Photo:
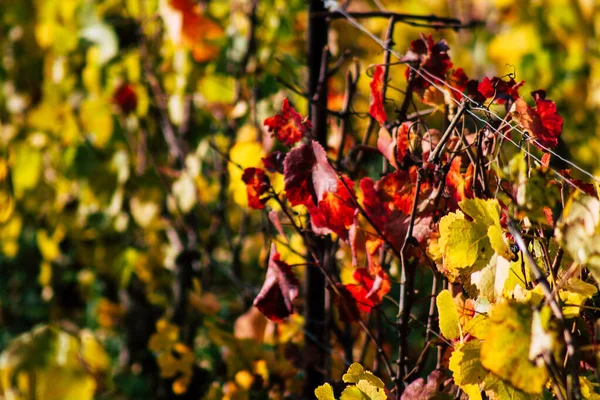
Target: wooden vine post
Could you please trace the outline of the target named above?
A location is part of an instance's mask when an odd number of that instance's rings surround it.
[[[310,266],[306,269],[305,296],[305,326],[306,336],[304,397],[308,399],[314,398],[314,389],[324,383],[329,364],[329,354],[325,346],[329,343],[328,315],[326,307],[326,280],[324,274],[316,267]],[[323,0],[309,0],[308,7],[309,20],[307,38],[307,57],[309,72],[308,77],[309,113],[312,126],[312,137],[325,147],[327,140],[327,95],[328,23],[324,17],[311,18],[316,13],[325,11]],[[307,232],[311,237],[306,239],[314,242],[318,258],[314,263],[319,263],[328,270],[330,262],[330,251],[332,244],[330,239],[317,238],[314,234]]]

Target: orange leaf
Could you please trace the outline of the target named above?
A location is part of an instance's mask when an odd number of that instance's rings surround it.
[[[369,110],[369,114],[374,118],[382,125],[384,125],[387,119],[387,116],[384,107],[384,101],[382,92],[383,86],[383,77],[384,71],[382,65],[377,65],[374,70],[372,79],[370,83],[371,95],[371,100]]]

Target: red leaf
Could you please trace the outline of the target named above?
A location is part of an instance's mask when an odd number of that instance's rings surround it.
[[[332,292],[333,296],[333,300],[338,308],[340,315],[340,320],[343,322],[356,322],[360,320],[360,313],[355,299],[350,292],[345,286],[338,282],[336,284],[337,292],[333,290],[328,285],[328,289]]]
[[[387,238],[397,250],[401,249],[404,243],[410,221],[410,216],[397,210],[391,213],[385,225],[385,234]],[[432,215],[427,213],[428,214],[418,214],[415,218],[412,235],[417,241],[424,246],[432,231],[431,225],[432,221]]]
[[[395,208],[402,211],[406,214],[410,214],[412,207],[416,186],[411,182],[409,174],[404,171],[397,171],[393,173],[385,175],[381,180],[376,183],[376,189],[380,197],[385,200],[390,201],[394,204]]]
[[[513,117],[523,128],[526,132],[534,138],[533,144],[540,148],[552,148],[558,146],[558,140],[562,131],[563,118],[557,112],[556,105],[553,101],[545,99],[545,91],[536,91],[531,93],[536,102],[536,109],[530,107],[524,100],[520,98],[516,100],[511,109],[511,113]]]
[[[337,192],[324,191],[323,199],[318,202],[318,206],[311,204],[307,205],[308,211],[311,217],[311,222],[314,233],[322,235],[334,232],[343,240],[347,240],[350,227],[354,225],[354,216],[356,209],[353,191],[350,194],[343,183],[339,179],[336,184]],[[345,184],[352,191],[353,182],[349,178],[344,177]]]
[[[451,93],[454,98],[458,100],[462,100],[465,94],[470,98],[475,101],[479,103],[483,103],[485,101],[485,97],[478,91],[479,82],[473,79],[469,79],[462,68],[456,68],[450,75],[448,80],[451,86],[459,90],[462,93],[460,94],[453,90],[452,89]]]
[[[580,189],[587,194],[595,197],[597,196],[596,191],[594,184],[587,183],[579,179],[572,178],[572,173],[570,169],[563,169],[558,172],[574,185]],[[568,187],[572,187],[569,184]]]
[[[291,266],[280,260],[280,256],[276,249],[274,244],[272,244],[266,277],[263,286],[254,301],[254,305],[268,318],[273,321],[280,321],[286,318],[293,313],[293,300],[298,296],[299,290],[299,282],[292,270]]]
[[[402,164],[406,155],[409,151],[410,143],[410,128],[412,124],[409,122],[405,122],[400,125],[397,131],[396,136],[396,158],[398,163]]]
[[[444,80],[446,73],[453,65],[447,53],[449,49],[447,42],[443,39],[435,43],[431,34],[427,36],[421,34],[421,38],[414,41],[410,44],[411,49],[406,54],[401,61],[418,62],[421,70],[425,70],[430,74]],[[416,75],[413,81],[413,86],[417,93],[423,94],[424,89],[431,85],[420,75]],[[407,69],[405,74],[408,79],[411,69]],[[424,74],[430,80],[437,84],[434,79]]]
[[[348,178],[344,177],[345,186],[339,178],[327,159],[325,151],[318,143],[313,141],[290,151],[284,161],[284,175],[286,195],[293,206],[300,205],[306,206],[311,217],[313,231],[318,234],[326,234],[334,232],[344,240],[348,239],[348,229],[353,223],[353,218],[356,207],[352,189],[355,184]]]
[[[357,236],[359,226],[358,215],[358,210],[356,210],[354,215],[353,224],[349,227],[348,232],[348,241],[350,245],[351,249],[352,261],[352,265],[356,267],[358,265],[357,244],[358,239]]]
[[[288,199],[292,206],[305,205],[313,203],[313,196],[315,196],[315,191],[312,178],[312,167],[316,164],[316,160],[313,149],[312,143],[307,143],[290,151],[284,159],[284,171],[285,191]]]
[[[401,165],[409,149],[410,140],[409,135],[409,130],[412,123],[405,122],[397,129],[393,137],[386,128],[382,127],[379,131],[379,135],[377,144],[378,149],[390,163],[394,168],[398,169],[400,163]]]
[[[286,153],[279,151],[275,151],[262,158],[263,164],[266,170],[272,173],[283,173],[284,169],[283,161],[286,155]]]
[[[113,94],[113,102],[118,106],[120,110],[123,114],[127,114],[134,111],[137,107],[137,96],[134,89],[133,85],[124,83],[115,90]]]
[[[242,179],[246,185],[249,207],[256,209],[263,209],[264,205],[268,198],[261,198],[261,196],[267,192],[270,186],[269,178],[266,176],[264,170],[257,168],[246,168],[242,176]]]
[[[325,150],[317,142],[313,141],[312,144],[316,162],[312,169],[312,178],[313,186],[315,191],[316,199],[319,203],[323,199],[326,193],[336,193],[339,189],[338,180],[339,180],[336,172],[329,162]],[[351,188],[353,185],[352,181],[349,181]],[[347,194],[347,192],[344,188],[342,192]]]
[[[511,77],[507,82],[498,77],[490,79],[486,77],[478,84],[478,90],[481,95],[487,99],[494,98],[494,102],[498,104],[503,104],[509,100],[513,101],[519,98],[518,89],[525,84],[524,80],[518,83]]]
[[[356,301],[358,309],[364,312],[370,312],[373,307],[381,303],[384,296],[391,290],[391,285],[387,273],[379,266],[373,271],[369,272],[368,268],[359,268],[354,271],[353,276],[358,283],[356,284],[347,284],[346,287]]]
[[[383,86],[383,80],[384,70],[381,65],[377,65],[374,70],[372,79],[370,83],[371,95],[371,100],[369,110],[369,114],[375,119],[382,125],[384,125],[387,119],[387,116],[384,107],[384,101],[382,92]]]
[[[375,189],[375,184],[371,178],[367,177],[361,180],[359,185],[363,195],[363,208],[371,221],[379,230],[383,231],[386,219],[387,219],[390,211],[388,206],[379,198],[379,195]]]
[[[269,132],[273,132],[274,136],[285,144],[291,146],[298,142],[302,139],[303,135],[308,133],[312,127],[311,123],[307,119],[302,117],[292,106],[290,106],[287,98],[284,98],[282,106],[282,113],[268,118],[264,120],[264,124],[268,129]]]

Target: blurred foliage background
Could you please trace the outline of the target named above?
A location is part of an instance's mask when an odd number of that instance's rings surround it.
[[[249,211],[240,167],[255,167],[275,144],[262,126],[263,119],[277,112],[285,95],[304,111],[306,4],[300,0],[22,0],[0,0],[0,350],[0,397],[52,399],[245,398],[251,393],[277,398],[298,391],[301,381],[302,316],[297,316],[280,325],[269,323],[250,306],[262,282],[271,227],[263,214]],[[376,10],[378,4],[390,11],[449,16],[484,22],[474,30],[434,33],[450,42],[452,60],[474,78],[514,73],[517,80],[526,80],[525,91],[546,88],[565,120],[562,153],[592,172],[598,172],[600,87],[600,6],[593,0],[504,0],[442,1],[352,0],[350,10]],[[366,113],[369,99],[367,66],[381,61],[382,52],[373,41],[342,20],[333,22],[329,42],[334,58],[349,48],[362,67],[355,110]],[[290,232],[290,244],[276,243],[288,264],[304,263],[302,239]],[[424,29],[400,25],[394,36],[395,48],[401,53]],[[343,96],[345,63],[330,87],[329,109],[340,109]],[[368,29],[383,38],[386,20],[364,21]],[[358,139],[368,119],[357,116],[351,123]],[[392,69],[391,81],[403,87],[402,69]],[[344,370],[341,359],[333,357],[333,369]],[[271,176],[272,185],[281,187],[280,177]],[[330,143],[335,149],[338,138],[332,133]]]

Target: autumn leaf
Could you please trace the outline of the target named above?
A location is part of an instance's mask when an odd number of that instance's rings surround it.
[[[284,175],[286,195],[292,206],[301,205],[306,206],[311,217],[311,225],[314,232],[320,235],[335,233],[343,239],[347,241],[349,228],[353,225],[356,207],[355,196],[353,190],[354,182],[345,176],[340,179],[328,160],[324,149],[316,142],[312,141],[290,151],[284,161]]]
[[[550,100],[546,100],[546,94],[544,90],[539,90],[531,93],[536,103],[536,108],[532,108],[521,98],[517,99],[513,105],[510,112],[516,122],[520,124],[526,133],[533,137],[533,143],[540,148],[555,148],[558,144],[558,140],[562,132],[563,118],[558,114],[555,102]]]
[[[133,85],[128,83],[123,83],[114,90],[112,100],[119,108],[122,114],[128,114],[136,110],[138,102],[137,95],[135,89]]]
[[[193,0],[165,0],[161,2],[160,13],[164,21],[171,40],[177,45],[183,45],[192,50],[193,58],[198,62],[204,62],[209,61],[217,57],[220,51],[219,47],[211,42],[224,36],[224,30],[215,22],[203,15],[198,6]]]
[[[426,383],[424,378],[419,378],[410,383],[406,388],[402,394],[401,400],[427,399],[428,400],[447,400],[454,399],[458,388],[452,383],[452,379],[447,376],[445,371],[438,369],[431,371],[427,379]]]
[[[381,267],[378,266],[374,271],[370,271],[366,268],[359,268],[355,270],[353,276],[357,283],[358,284],[349,284],[345,286],[355,299],[359,309],[364,312],[370,312],[373,307],[380,304],[386,294],[390,291],[391,287],[388,275]]]
[[[264,120],[264,124],[271,133],[279,140],[288,146],[292,146],[303,138],[303,136],[308,134],[312,126],[310,121],[307,119],[302,117],[289,103],[288,99],[284,98],[282,105],[282,113],[271,117]]]
[[[380,125],[384,125],[387,119],[387,116],[384,107],[384,101],[382,91],[384,83],[383,80],[384,70],[381,65],[377,65],[374,70],[372,79],[370,83],[371,96],[371,100],[369,108],[369,113],[374,119],[378,121]]]
[[[270,153],[265,157],[261,159],[266,170],[272,173],[284,173],[284,166],[283,162],[285,158],[286,153],[279,151],[275,151]]]
[[[527,393],[536,394],[541,392],[548,378],[548,373],[545,367],[539,367],[532,365],[528,357],[530,349],[532,321],[533,313],[529,305],[512,301],[498,304],[492,310],[490,316],[491,324],[486,339],[481,346],[481,365],[516,388]]]
[[[280,321],[290,316],[293,312],[293,300],[299,295],[299,283],[291,267],[287,264],[280,260],[280,256],[275,247],[275,244],[272,244],[267,270],[267,274],[261,290],[255,299],[253,304],[269,319],[275,321]]]
[[[443,254],[445,267],[451,270],[471,267],[479,260],[487,262],[495,252],[508,257],[509,248],[504,239],[500,223],[500,207],[497,200],[467,199],[458,203],[463,212],[449,213],[441,219],[439,224],[440,234],[439,244]],[[466,219],[465,214],[469,217],[473,220]]]
[[[472,164],[469,164],[469,167],[464,174],[460,172],[462,161],[461,156],[455,156],[446,175],[446,185],[453,199],[458,203],[467,198],[472,198],[473,194],[470,183],[473,176],[473,171]]]
[[[372,385],[378,388],[384,388],[385,386],[381,379],[376,376],[371,372],[367,370],[359,363],[356,362],[350,365],[346,373],[342,376],[342,380],[347,383],[357,383],[361,380],[366,380]]]
[[[517,83],[513,77],[506,81],[499,77],[495,77],[490,80],[490,79],[486,77],[478,84],[478,90],[481,95],[487,99],[493,98],[495,103],[499,104],[503,104],[509,101],[515,101],[520,97],[518,92],[519,88],[523,86],[525,82],[523,81]]]
[[[327,287],[331,294],[334,302],[338,309],[340,320],[344,322],[355,322],[360,320],[360,312],[356,301],[351,292],[341,283],[337,282],[334,290],[332,287]]]
[[[315,395],[318,400],[335,400],[333,389],[331,385],[327,383],[325,383],[314,390]]]
[[[378,149],[394,168],[398,169],[403,162],[405,157],[409,150],[410,142],[410,129],[411,123],[405,122],[395,129],[393,137],[387,129],[383,127],[379,130],[379,134],[377,144]]]
[[[242,176],[242,179],[246,186],[249,207],[256,209],[263,209],[268,197],[262,197],[268,190],[270,186],[269,178],[266,176],[265,171],[259,168],[246,168]]]
[[[371,178],[366,177],[361,180],[359,184],[363,197],[363,208],[371,221],[379,230],[383,231],[386,222],[389,216],[390,212],[389,208],[385,203],[381,201],[375,189],[375,183]]]
[[[453,65],[448,54],[449,47],[445,39],[435,42],[431,34],[427,35],[421,34],[421,38],[410,43],[410,49],[400,61],[419,63],[419,69],[427,71],[430,74],[441,79],[445,79],[445,74]],[[432,80],[436,83],[435,80],[425,74],[426,79],[419,75],[414,76],[413,84],[417,93],[423,94],[424,89],[431,85],[427,80]],[[407,68],[405,74],[408,79],[411,70]]]
[[[459,338],[461,334],[459,319],[459,315],[457,307],[451,294],[448,290],[442,290],[437,296],[436,301],[439,317],[439,326],[442,333],[447,339],[451,340]]]
[[[480,359],[480,353],[482,342],[478,340],[473,340],[468,342],[455,345],[455,347],[449,362],[449,368],[453,373],[453,377],[456,384],[460,386],[467,384],[476,384],[481,383],[487,374],[487,371],[482,367]]]

